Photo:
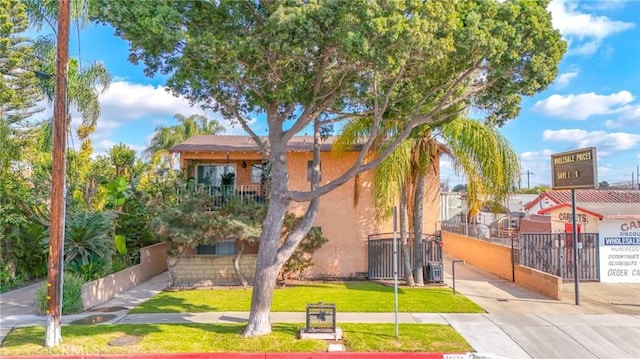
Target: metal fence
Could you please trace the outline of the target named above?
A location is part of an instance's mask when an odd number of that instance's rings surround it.
[[[566,280],[575,280],[573,233],[529,233],[520,235],[519,242],[519,264],[561,277]],[[599,280],[599,258],[598,233],[581,233],[578,237],[578,280]]]
[[[368,236],[368,275],[369,279],[394,279],[393,264],[393,233],[381,233]],[[442,242],[439,235],[422,235],[422,241],[423,263],[426,266],[429,261],[442,262]],[[401,244],[399,235],[397,235],[398,265],[398,277],[401,278],[405,276]],[[413,243],[413,234],[408,235],[409,252],[412,268],[414,268]]]

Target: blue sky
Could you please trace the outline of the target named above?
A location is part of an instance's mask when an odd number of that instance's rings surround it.
[[[546,91],[524,100],[520,116],[508,122],[501,130],[520,157],[523,171],[522,187],[551,184],[550,161],[551,154],[592,146],[597,148],[598,180],[611,183],[630,182],[640,161],[640,38],[640,0],[579,1],[553,0],[549,7],[553,17],[554,27],[560,30],[569,45],[569,50],[560,64],[558,78]],[[135,66],[127,61],[128,44],[115,36],[110,27],[90,25],[87,29],[81,30],[79,42],[73,30],[70,51],[73,56],[78,56],[78,45],[83,64],[101,60],[115,79],[112,84],[101,96],[102,113],[93,140],[96,153],[102,153],[115,144],[122,142],[141,152],[146,147],[157,125],[174,125],[173,114],[189,115],[195,113],[204,114],[212,118],[220,118],[214,113],[205,113],[182,98],[173,97],[162,87],[166,79],[160,75],[153,78],[145,77],[142,65]],[[465,180],[453,172],[449,160],[443,159],[441,181],[447,181],[452,186]],[[240,128],[233,128],[224,123],[228,134],[244,134]],[[74,116],[74,124],[79,122],[78,116]]]

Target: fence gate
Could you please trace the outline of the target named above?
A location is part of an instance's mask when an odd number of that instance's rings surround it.
[[[569,233],[537,233],[533,234],[519,234],[519,264],[561,277],[566,280],[575,280],[573,234]],[[578,237],[578,279],[587,281],[592,280],[599,281],[599,240],[598,233],[580,233]]]
[[[368,279],[393,279],[393,233],[382,233],[368,236]],[[442,243],[440,235],[423,235],[422,248],[424,261],[424,265],[431,261],[442,262]],[[403,278],[405,275],[400,236],[397,236],[398,264],[398,278]],[[412,268],[414,268],[413,244],[413,234],[408,235],[409,251]]]

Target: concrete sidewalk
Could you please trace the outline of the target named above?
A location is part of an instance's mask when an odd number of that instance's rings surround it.
[[[467,264],[456,263],[456,290],[484,308],[489,313],[481,315],[448,315],[449,322],[471,345],[479,353],[499,355],[510,358],[640,358],[640,285],[635,284],[581,283],[581,305],[575,305],[573,283],[564,283],[563,301],[555,301]],[[453,287],[452,262],[455,258],[444,255],[445,283]]]
[[[634,287],[623,299],[615,301],[609,311],[602,305],[588,304],[577,306],[566,301],[555,301],[521,288],[512,283],[483,272],[468,264],[456,264],[456,290],[482,306],[488,313],[477,314],[399,313],[399,323],[433,323],[450,325],[466,339],[481,357],[490,358],[640,358],[640,297],[635,297]],[[129,310],[163,290],[167,285],[169,276],[165,273],[89,311],[74,315],[63,316],[62,323],[67,324],[78,320],[107,319],[104,323],[230,323],[247,322],[248,312],[128,314]],[[44,325],[44,317],[30,314],[22,304],[35,288],[24,288],[19,291],[10,292],[0,295],[0,335],[0,342],[13,326]],[[341,313],[338,308],[337,323],[395,323],[395,313]],[[302,323],[306,320],[301,312],[289,313],[273,312],[271,316],[272,322],[291,322]],[[451,261],[455,258],[445,257],[445,282],[452,287]],[[631,310],[638,309],[638,314],[616,314],[618,303]]]

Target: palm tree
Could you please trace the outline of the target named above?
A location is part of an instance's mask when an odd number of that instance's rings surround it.
[[[77,109],[82,117],[82,122],[78,127],[76,133],[81,143],[81,148],[89,154],[93,153],[89,136],[95,131],[100,113],[99,95],[107,89],[111,81],[111,77],[103,63],[95,63],[83,68],[77,59],[70,58],[68,64],[68,89],[67,93],[69,105]],[[41,72],[49,74],[55,73],[55,43],[49,38],[40,38],[36,43],[36,51],[39,57],[44,60],[41,66]],[[51,76],[40,79],[40,90],[52,101],[55,86],[55,78]],[[70,126],[70,118],[68,118],[68,126]]]
[[[475,120],[458,117],[435,128],[419,127],[376,169],[373,182],[374,205],[376,209],[376,219],[381,220],[389,218],[392,209],[399,197],[400,227],[404,268],[408,285],[424,285],[422,249],[423,218],[426,188],[436,189],[430,195],[435,197],[439,188],[439,155],[447,155],[453,159],[456,170],[463,172],[467,176],[469,184],[469,202],[472,208],[478,209],[483,196],[489,196],[497,202],[501,201],[519,178],[519,166],[517,156],[511,148],[507,140],[494,128]],[[339,148],[352,144],[367,130],[362,121],[345,128],[339,140]],[[409,216],[414,235],[414,254],[415,268],[411,269],[406,221]],[[383,144],[375,150],[384,148]]]
[[[205,116],[195,114],[188,117],[180,114],[175,114],[173,118],[180,123],[170,127],[160,126],[156,128],[152,139],[149,146],[144,152],[145,155],[151,158],[152,163],[158,164],[164,162],[165,167],[170,168],[174,168],[174,154],[169,152],[170,148],[196,135],[203,134],[207,134],[212,135],[224,132],[225,128],[216,120],[206,118]]]

